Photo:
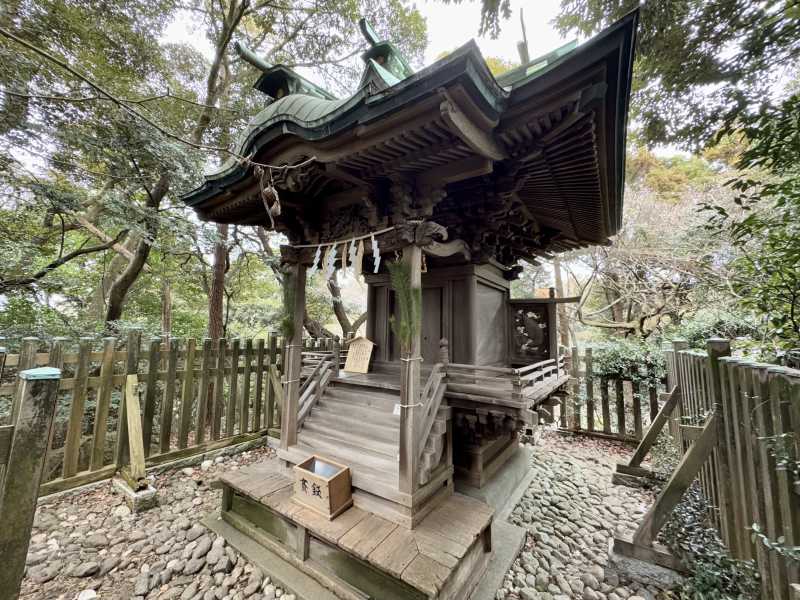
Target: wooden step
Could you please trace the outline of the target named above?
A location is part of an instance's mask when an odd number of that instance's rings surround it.
[[[395,416],[393,413],[368,407],[342,402],[337,399],[323,397],[314,408],[314,410],[322,409],[325,412],[332,412],[355,423],[373,423],[393,427],[399,427],[399,416]]]
[[[354,487],[384,498],[409,506],[411,501],[409,496],[398,491],[398,477],[396,465],[393,471],[389,471],[376,465],[377,463],[371,460],[369,465],[359,462],[350,455],[346,456],[333,450],[313,447],[299,439],[297,444],[286,450],[281,449],[277,452],[281,458],[296,464],[304,460],[314,453],[348,466],[351,472],[352,483]]]
[[[379,474],[393,475],[396,480],[399,465],[396,449],[393,457],[366,446],[362,446],[354,443],[346,442],[339,438],[322,433],[302,430],[298,436],[298,440],[325,456],[336,457],[343,459],[344,464],[353,465],[358,465],[373,469]]]
[[[390,412],[393,411],[395,404],[400,402],[400,397],[396,394],[383,394],[372,391],[362,391],[361,389],[350,386],[329,386],[326,390],[326,396],[333,399],[337,399],[352,404],[356,404],[360,406],[368,406]]]
[[[369,423],[370,428],[376,431],[379,439],[395,439],[394,435],[399,437],[399,416],[389,415],[373,411],[367,412],[365,418],[359,418],[352,416],[352,407],[345,407],[344,411],[340,410],[340,406],[334,403],[319,402],[313,409],[309,419],[314,419],[318,417],[321,422],[328,423],[337,429],[346,428],[352,428],[355,423]]]
[[[396,379],[395,377],[375,376],[370,379],[371,373],[360,377],[347,376],[347,375],[334,378],[330,380],[338,386],[347,386],[357,388],[379,391],[390,391],[399,392],[400,388],[399,374]]]
[[[338,440],[342,443],[357,448],[363,448],[367,451],[379,453],[391,458],[397,456],[399,441],[399,432],[392,438],[383,438],[369,425],[353,424],[347,428],[336,427],[324,419],[311,417],[305,421],[302,428],[303,432],[323,435]]]

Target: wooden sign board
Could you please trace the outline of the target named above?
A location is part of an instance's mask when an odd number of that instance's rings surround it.
[[[366,338],[361,336],[352,340],[349,345],[347,357],[344,368],[344,372],[361,373],[367,373],[369,369],[369,365],[374,343]]]

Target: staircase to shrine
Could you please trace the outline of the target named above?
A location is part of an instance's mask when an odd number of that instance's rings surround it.
[[[361,376],[345,373],[331,379],[324,391],[302,423],[295,445],[281,452],[282,457],[296,463],[315,453],[349,467],[356,494],[354,498],[358,505],[358,490],[394,502],[404,503],[399,487],[400,410],[395,408],[400,402],[399,372],[391,369]],[[446,470],[445,484],[451,480],[451,470],[443,469],[447,441],[449,408],[443,405],[439,410],[419,460],[418,481],[422,487],[437,478]]]

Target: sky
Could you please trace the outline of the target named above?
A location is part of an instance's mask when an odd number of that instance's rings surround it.
[[[463,4],[455,6],[429,0],[424,0],[416,5],[418,9],[427,21],[429,44],[426,53],[426,65],[431,63],[444,52],[453,50],[474,37],[484,57],[495,57],[517,62],[519,61],[516,45],[522,38],[519,16],[520,7],[524,7],[524,16],[530,57],[533,58],[557,48],[568,40],[561,37],[550,23],[559,13],[560,0],[512,1],[512,18],[501,21],[501,31],[498,40],[492,40],[489,36],[481,37],[477,35],[480,24],[481,2],[474,0],[466,0]]]
[[[463,0],[462,4],[456,5],[430,0],[423,0],[415,5],[427,22],[428,36],[428,45],[425,55],[425,66],[434,62],[441,54],[455,49],[474,38],[484,56],[501,58],[509,61],[520,62],[516,45],[522,38],[520,22],[520,7],[524,7],[524,15],[530,58],[549,52],[569,40],[561,37],[550,24],[559,11],[560,0],[537,0],[533,2],[521,0],[511,0],[512,18],[501,21],[501,30],[499,38],[493,41],[489,36],[477,37],[480,24],[481,0]],[[163,38],[170,41],[189,42],[210,57],[211,47],[204,35],[200,35],[192,26],[191,19],[180,19],[170,24],[166,29]]]

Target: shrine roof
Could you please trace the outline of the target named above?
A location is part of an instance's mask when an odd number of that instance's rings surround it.
[[[508,206],[504,217],[494,214],[515,230],[529,252],[559,251],[607,241],[621,226],[625,145],[637,12],[633,12],[582,45],[572,42],[496,78],[490,72],[474,40],[415,74],[392,44],[367,35],[372,46],[362,56],[366,66],[357,92],[340,100],[285,67],[268,65],[253,57],[250,61],[264,72],[255,86],[272,99],[240,135],[233,152],[252,161],[274,165],[296,164],[313,157],[315,165],[303,172],[281,171],[276,182],[285,208],[275,227],[299,241],[326,241],[339,234],[326,225],[329,215],[352,203],[364,206],[364,196],[378,196],[367,202],[370,225],[393,223],[392,211],[383,199],[388,187],[403,178],[419,193],[436,186],[445,187],[446,200],[437,211],[463,212],[474,196],[484,198],[486,207],[474,206],[475,211],[490,210],[500,200]],[[268,224],[252,162],[233,158],[208,175],[202,185],[182,197],[205,220],[246,224]],[[507,250],[508,257],[525,256],[523,251]],[[365,232],[356,222],[354,233]]]

